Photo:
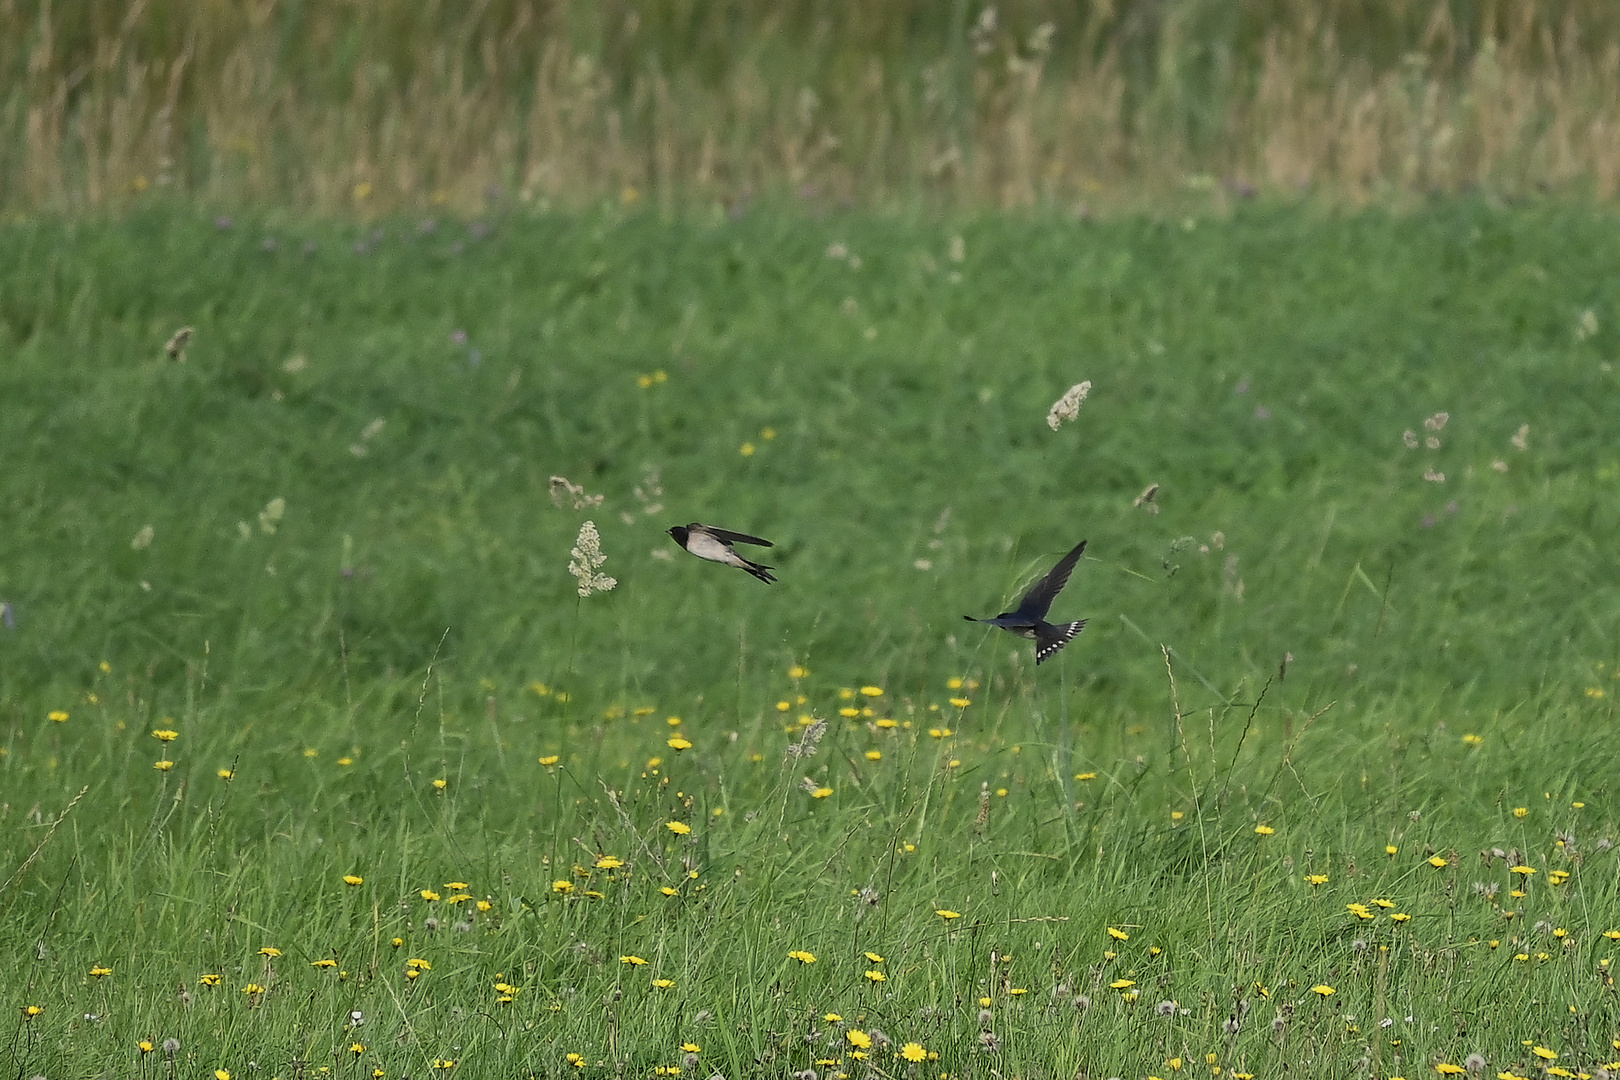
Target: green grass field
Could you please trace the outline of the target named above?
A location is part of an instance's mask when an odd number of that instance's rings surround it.
[[[617,213],[351,224],[268,217],[230,222],[156,208],[118,222],[29,220],[0,226],[0,1002],[0,1055],[18,1076],[467,1076],[1172,1077],[1600,1075],[1620,1054],[1612,959],[1620,950],[1614,703],[1620,684],[1620,444],[1614,440],[1620,221],[1570,206],[1441,202],[1404,216],[1252,206],[1226,218],[1078,222],[1065,217]],[[1091,545],[1051,618],[1090,618],[1088,630],[1037,671],[1029,643],[961,618],[994,614],[1082,537]],[[693,519],[772,537],[776,585],[688,557],[662,531]],[[613,590],[581,599],[567,563],[583,522],[597,525]],[[1047,409],[1081,379],[1094,385],[1076,419],[1052,431]],[[577,510],[547,494],[555,474],[603,501]],[[196,328],[179,362],[163,346],[182,325]]]

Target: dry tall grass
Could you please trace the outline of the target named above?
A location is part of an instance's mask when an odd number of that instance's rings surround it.
[[[369,212],[444,204],[475,210],[497,196],[568,203],[648,197],[663,203],[738,202],[760,193],[864,204],[906,199],[1005,206],[1128,203],[1190,186],[1225,192],[1306,190],[1351,203],[1408,193],[1484,188],[1509,194],[1548,185],[1605,200],[1620,194],[1620,5],[1610,0],[1143,0],[1027,0],[780,5],[763,0],[483,0],[459,4],[441,0],[0,0],[0,205],[13,211],[118,207],[168,189],[223,205],[254,203]]]

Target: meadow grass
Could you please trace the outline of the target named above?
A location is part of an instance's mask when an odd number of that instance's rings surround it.
[[[0,987],[11,1018],[0,1040],[18,1075],[479,1076],[922,1076],[1421,1075],[1480,1056],[1488,1075],[1593,1075],[1620,1057],[1611,963],[1620,935],[1614,796],[1620,458],[1612,439],[1616,222],[1565,206],[1474,202],[1336,216],[1256,204],[1231,215],[1083,222],[1067,217],[596,213],[348,223],[269,215],[232,221],[159,206],[119,221],[37,219],[0,227],[0,507]],[[1037,671],[1028,643],[960,618],[993,614],[1082,537],[1090,548],[1051,617],[1091,619],[1087,631]],[[662,530],[695,519],[768,536],[777,585],[686,556]],[[597,526],[613,590],[581,598],[567,563],[584,521]],[[1052,431],[1047,409],[1082,378],[1094,386],[1075,419]]]
[[[12,0],[0,6],[0,212],[122,209],[179,192],[226,210],[288,203],[368,217],[447,206],[469,215],[506,201],[580,207],[625,197],[671,206],[735,205],[788,194],[815,208],[894,205],[1137,208],[1176,199],[1308,193],[1336,206],[1423,196],[1435,192],[1562,193],[1611,201],[1620,191],[1620,12],[1612,0],[1442,0],[1357,4],[1320,0],[1166,0],[1154,4],[1052,0],[783,4],[760,0],[599,3],[594,0],[237,4],[166,0]]]

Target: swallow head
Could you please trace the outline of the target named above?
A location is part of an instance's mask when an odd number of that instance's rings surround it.
[[[677,525],[669,527],[666,531],[671,537],[684,548],[686,546],[689,530],[686,526]]]

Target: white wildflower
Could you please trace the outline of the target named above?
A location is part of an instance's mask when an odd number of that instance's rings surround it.
[[[266,534],[274,534],[285,512],[286,506],[285,498],[278,496],[269,501],[264,509],[258,514],[258,520],[261,531]]]
[[[1087,380],[1074,385],[1059,399],[1052,406],[1046,421],[1052,430],[1056,430],[1065,422],[1076,418],[1080,408],[1092,388],[1092,382]]]
[[[587,520],[582,525],[572,551],[568,570],[579,581],[578,592],[579,597],[587,597],[596,592],[611,591],[617,584],[616,579],[599,573],[599,569],[605,562],[607,557],[601,552],[599,534],[593,521]]]
[[[194,328],[190,326],[183,326],[174,332],[165,345],[165,351],[170,358],[179,362],[185,362],[185,350],[194,333]]]
[[[1575,334],[1576,341],[1581,342],[1590,338],[1598,332],[1599,322],[1593,309],[1588,308],[1583,310],[1579,317]]]
[[[827,732],[828,726],[825,720],[818,719],[806,728],[798,741],[787,748],[787,758],[792,759],[813,756],[817,753],[818,744]],[[812,782],[808,790],[814,791],[820,786]]]
[[[131,540],[131,547],[135,550],[145,550],[153,541],[155,534],[154,527],[149,524],[142,527]]]
[[[587,495],[583,486],[571,482],[566,477],[554,475],[549,479],[549,490],[553,503],[561,508],[576,510],[600,506],[604,500],[604,495]]]

